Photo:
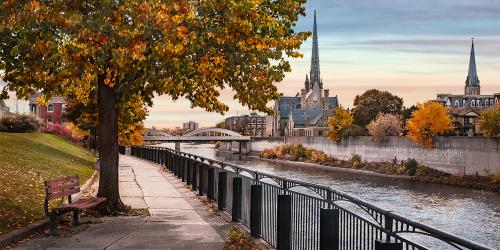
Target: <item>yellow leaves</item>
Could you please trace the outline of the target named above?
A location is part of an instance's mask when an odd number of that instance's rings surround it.
[[[334,110],[334,114],[333,116],[328,118],[328,136],[330,140],[337,141],[341,140],[343,131],[353,124],[354,119],[352,114],[347,110],[341,107],[339,107]]]
[[[40,2],[39,2],[35,0],[36,1],[32,1],[30,2],[31,8],[35,11],[36,11],[40,9]]]
[[[453,129],[452,118],[448,115],[448,111],[446,107],[436,102],[430,101],[418,105],[416,110],[412,113],[412,118],[407,121],[408,137],[417,144],[426,147],[432,147],[434,136],[442,134]]]
[[[47,105],[48,103],[49,98],[48,98],[45,96],[40,96],[38,97],[37,98],[37,103],[40,105]]]
[[[188,34],[188,29],[186,27],[182,26],[181,26],[177,28],[177,34],[178,36],[183,38],[187,36],[186,35]]]

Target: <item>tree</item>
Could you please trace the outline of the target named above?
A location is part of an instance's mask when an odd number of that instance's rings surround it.
[[[225,121],[220,121],[222,122],[218,122],[215,127],[218,128],[225,128]]]
[[[241,135],[245,135],[249,133],[249,130],[248,132],[250,122],[248,118],[241,118],[236,120],[234,125],[233,127],[233,131],[234,131],[241,134]]]
[[[491,107],[482,112],[480,118],[479,122],[480,128],[487,136],[494,137],[499,137],[500,135],[500,105],[495,105],[497,106]]]
[[[146,117],[148,113],[143,101],[139,98],[141,97],[137,95],[122,103],[121,103],[118,109],[119,135],[119,143],[122,145],[137,145],[142,143],[142,132],[144,128],[143,121]],[[75,124],[80,129],[87,132],[90,136],[97,136],[96,133],[98,125],[98,120],[97,95],[96,91],[92,91],[87,103],[82,102],[78,97],[71,93],[66,96],[67,100],[66,110],[64,115],[66,120]]]
[[[413,113],[417,108],[415,105],[413,105],[409,107],[404,107],[402,111],[402,117],[404,121],[405,121],[411,118]]]
[[[430,101],[417,105],[417,110],[412,113],[412,118],[407,121],[408,137],[417,144],[427,147],[432,147],[434,136],[444,134],[453,129],[452,120],[451,116],[449,115],[446,107],[436,102]]]
[[[390,114],[379,113],[379,115],[366,126],[370,134],[375,137],[392,136],[399,136],[402,132],[401,119],[398,115]]]
[[[337,141],[341,140],[343,132],[353,124],[353,117],[351,113],[347,110],[341,107],[339,107],[334,110],[334,114],[333,116],[328,118],[328,136],[330,140]]]
[[[361,126],[365,126],[369,124],[370,121],[374,120],[379,113],[393,114],[397,115],[401,115],[402,110],[403,106],[403,99],[386,91],[381,91],[376,89],[372,89],[367,91],[361,95],[357,95],[354,100],[354,107],[352,111],[355,123]]]
[[[272,112],[272,108],[266,106],[269,101],[277,99],[279,95],[273,83],[281,81],[291,68],[285,56],[296,57],[302,56],[297,50],[310,33],[295,33],[294,28],[300,14],[304,15],[304,0],[265,1],[245,0],[211,0],[201,1],[173,0],[127,1],[95,0],[69,1],[34,1],[3,1],[0,5],[0,61],[7,87],[2,91],[2,97],[6,96],[7,90],[15,91],[19,98],[27,98],[36,91],[41,91],[46,97],[74,93],[83,100],[89,98],[89,92],[96,89],[99,120],[98,134],[101,164],[98,196],[107,198],[107,208],[112,211],[125,209],[118,192],[118,152],[119,108],[122,103],[137,95],[150,106],[155,95],[169,95],[175,100],[182,96],[189,100],[192,106],[221,113],[228,111],[228,106],[218,100],[220,90],[229,87],[235,91],[235,99],[253,110]]]

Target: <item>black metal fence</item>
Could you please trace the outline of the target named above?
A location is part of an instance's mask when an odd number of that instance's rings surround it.
[[[170,149],[155,147],[131,147],[131,155],[160,164],[198,191],[200,195],[206,195],[208,199],[217,202],[219,210],[228,212],[234,221],[238,221],[248,227],[253,236],[262,238],[278,249],[443,249],[492,249],[487,247],[406,218],[363,201],[340,191],[327,187],[279,177],[254,171],[230,164]]]

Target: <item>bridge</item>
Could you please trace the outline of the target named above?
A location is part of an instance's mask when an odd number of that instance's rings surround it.
[[[143,141],[148,142],[175,142],[175,149],[180,151],[180,142],[215,142],[219,141],[234,142],[239,142],[239,153],[243,152],[242,151],[242,147],[246,149],[247,142],[251,140],[251,137],[242,135],[236,132],[230,130],[219,128],[204,128],[195,130],[184,135],[180,136],[163,135],[155,136],[143,136]]]

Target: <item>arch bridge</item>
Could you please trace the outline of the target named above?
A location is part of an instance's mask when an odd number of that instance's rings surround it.
[[[251,140],[251,137],[242,135],[236,132],[230,130],[219,128],[204,128],[195,130],[184,135],[180,136],[163,135],[155,136],[143,136],[143,141],[148,142],[175,142],[175,149],[180,151],[180,142],[213,142],[220,141],[235,142],[239,142],[239,152],[242,153],[242,148],[246,148],[247,142]]]

